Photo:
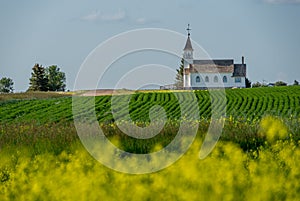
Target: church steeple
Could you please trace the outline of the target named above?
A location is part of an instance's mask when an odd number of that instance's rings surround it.
[[[183,58],[189,62],[189,63],[193,63],[191,62],[193,59],[193,50],[190,38],[190,24],[188,24],[188,28],[186,29],[188,32],[188,36],[184,49],[183,48],[184,53],[183,54]]]
[[[190,64],[193,64],[193,50],[190,38],[190,25],[189,23],[187,29],[188,35],[187,40],[185,46],[183,50],[184,67],[183,76],[183,87],[185,88],[189,88],[191,87],[191,83]]]

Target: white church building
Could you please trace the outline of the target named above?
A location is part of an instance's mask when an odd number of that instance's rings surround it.
[[[184,66],[183,77],[183,89],[196,89],[219,88],[246,88],[246,65],[244,61],[244,57],[242,57],[242,64],[235,64],[233,59],[224,59],[202,60],[197,60],[193,58],[193,51],[192,44],[190,38],[189,27],[188,30],[188,37],[185,46],[183,50]]]

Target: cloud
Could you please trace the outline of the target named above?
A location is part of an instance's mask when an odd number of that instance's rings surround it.
[[[81,19],[83,20],[90,21],[102,21],[106,22],[113,21],[120,21],[126,18],[126,14],[125,11],[120,9],[116,13],[108,14],[102,13],[98,11],[94,11],[91,13],[87,15],[82,17]]]
[[[98,19],[100,14],[98,11],[96,12],[94,12],[85,16],[80,19],[84,20],[89,21],[94,21]]]
[[[285,4],[283,3],[291,4],[295,4],[300,3],[300,0],[264,0],[265,2],[275,4]]]
[[[146,25],[156,23],[160,22],[158,21],[160,20],[151,19],[147,19],[143,17],[138,17],[140,18],[136,18],[134,21],[135,24],[142,25]]]
[[[124,10],[120,9],[117,12],[108,14],[98,11],[94,11],[80,18],[81,20],[93,22],[117,22],[121,21],[127,23],[137,25],[147,25],[154,24],[160,22],[159,20],[144,18],[146,17],[130,17]]]

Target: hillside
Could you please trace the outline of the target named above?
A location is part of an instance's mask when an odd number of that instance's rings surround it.
[[[300,112],[300,87],[293,86],[287,87],[262,88],[244,89],[234,89],[226,90],[227,106],[225,115],[237,118],[243,118],[252,119],[259,118],[267,114],[284,117],[299,116]],[[9,95],[2,95],[0,103],[1,107],[0,114],[0,122],[21,122],[26,121],[51,122],[72,121],[72,97],[58,94],[54,96],[47,96],[44,94],[39,96],[21,95],[26,97],[25,99],[17,98],[21,96],[17,94]],[[180,119],[180,107],[174,93],[178,93],[178,96],[188,101],[190,97],[183,92],[176,92],[172,91],[168,92],[152,91],[140,92],[133,94],[130,100],[130,112],[131,118],[135,121],[148,121],[149,110],[152,106],[157,104],[163,106],[169,119]],[[111,101],[111,96],[99,96],[95,97],[95,110],[97,115],[97,119],[101,122],[113,120],[110,107]],[[209,118],[211,114],[211,99],[208,91],[195,91],[199,107],[200,118]],[[118,96],[122,105],[122,98],[129,95]],[[90,99],[90,97],[82,97],[82,99]],[[125,110],[121,105],[119,110]],[[196,108],[189,108],[192,110]]]

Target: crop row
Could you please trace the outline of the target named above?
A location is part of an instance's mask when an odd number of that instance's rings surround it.
[[[273,88],[241,89],[227,90],[223,93],[217,90],[209,92],[210,91],[178,92],[174,91],[166,92],[161,92],[137,93],[130,95],[119,95],[112,98],[111,96],[85,97],[80,97],[79,115],[85,115],[86,112],[95,111],[98,122],[110,122],[117,119],[121,120],[130,118],[134,121],[149,121],[149,111],[153,106],[158,105],[162,107],[165,111],[168,119],[178,119],[182,118],[183,104],[186,111],[193,111],[198,110],[201,118],[210,118],[213,112],[219,114],[240,118],[241,117],[251,119],[260,118],[264,115],[269,114],[288,117],[293,116],[299,116],[300,112],[300,87],[275,87]],[[69,121],[73,119],[72,108],[72,97],[64,97],[62,98],[39,99],[27,100],[12,100],[0,102],[0,121],[4,122],[19,121],[27,121],[52,122]]]

